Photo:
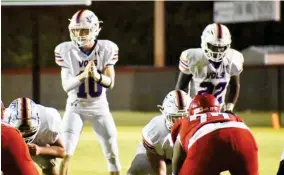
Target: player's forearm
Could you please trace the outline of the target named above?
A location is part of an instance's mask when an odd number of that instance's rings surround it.
[[[50,146],[48,147],[40,147],[40,151],[39,155],[52,156],[60,158],[63,158],[65,156],[65,152],[64,148],[57,146]]]
[[[239,76],[233,76],[231,80],[229,86],[229,92],[227,100],[226,110],[232,111],[237,101],[239,96],[240,88]]]
[[[147,158],[151,167],[151,171],[152,169],[153,174],[160,175],[165,175],[167,174],[166,169],[166,165],[165,161],[162,156],[161,156],[156,153],[147,151]]]
[[[108,88],[112,89],[114,85],[114,81],[113,83],[112,78],[101,73],[97,72],[94,76],[95,81],[101,85],[106,88]]]
[[[157,175],[167,175],[167,171],[166,164],[164,160],[161,160],[157,162],[152,162],[151,165],[153,173]]]
[[[177,89],[181,90],[186,91],[186,90],[188,87],[188,85],[192,78],[192,75],[185,74],[182,72],[180,72],[178,78],[175,89]]]
[[[178,175],[181,168],[186,157],[186,154],[183,149],[181,145],[179,140],[178,140],[175,142],[172,161],[172,174],[174,175]]]
[[[64,91],[68,93],[70,91],[77,87],[82,83],[79,77],[78,76],[72,79],[69,79],[67,82],[63,83],[62,84]]]
[[[80,74],[75,77],[72,76],[68,69],[64,68],[62,68],[61,73],[62,84],[64,91],[68,92],[67,93],[80,85],[84,81],[87,76],[85,72],[84,72]]]

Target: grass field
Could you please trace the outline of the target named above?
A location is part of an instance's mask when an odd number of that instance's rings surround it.
[[[270,128],[270,113],[258,112],[253,113],[249,112],[238,113],[238,115],[242,116],[251,128],[256,138],[259,148],[259,159],[260,175],[275,175],[277,170],[280,157],[280,155],[284,147],[284,129],[277,130]],[[118,141],[121,164],[122,164],[122,174],[125,175],[127,170],[129,167],[133,158],[134,158],[136,149],[138,144],[141,139],[141,129],[150,119],[158,113],[127,112],[113,112],[118,132]],[[107,175],[107,165],[102,153],[100,146],[89,124],[87,123],[82,133],[79,144],[71,164],[70,175]],[[261,125],[264,127],[259,127],[254,125]],[[221,175],[230,174],[228,173],[224,173]]]

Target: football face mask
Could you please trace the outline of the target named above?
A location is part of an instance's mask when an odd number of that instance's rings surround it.
[[[89,42],[93,41],[98,38],[97,37],[101,29],[100,24],[103,21],[99,21],[97,17],[92,11],[86,10],[81,10],[77,12],[76,12],[70,20],[69,29],[70,37],[74,44],[79,47],[83,47],[89,44]]]

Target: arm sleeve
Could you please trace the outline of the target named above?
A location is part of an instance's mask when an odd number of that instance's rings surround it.
[[[62,88],[63,86],[64,91],[68,92],[77,87],[81,84],[81,82],[78,77],[73,77],[70,72],[69,68],[62,67],[61,70]]]
[[[11,139],[9,139],[9,143],[8,150],[10,154],[12,159],[14,162],[13,171],[15,171],[15,174],[24,175],[38,175],[38,173],[34,164],[29,153],[28,147],[22,138],[20,134],[15,131],[14,132]]]

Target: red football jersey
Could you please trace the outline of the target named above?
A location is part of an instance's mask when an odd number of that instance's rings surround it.
[[[38,175],[38,172],[29,153],[29,152],[28,148],[21,135],[16,129],[4,123],[1,123],[1,170],[4,174],[5,175]]]
[[[192,137],[199,129],[205,125],[212,123],[220,123],[232,121],[243,123],[241,124],[244,125],[242,119],[237,116],[225,113],[219,113],[207,112],[209,113],[204,113],[200,114],[192,115],[183,119],[179,122],[173,127],[171,132],[172,134],[173,140],[176,140],[177,134],[179,138],[178,139],[180,140],[184,150],[187,150],[189,143],[189,142]]]

